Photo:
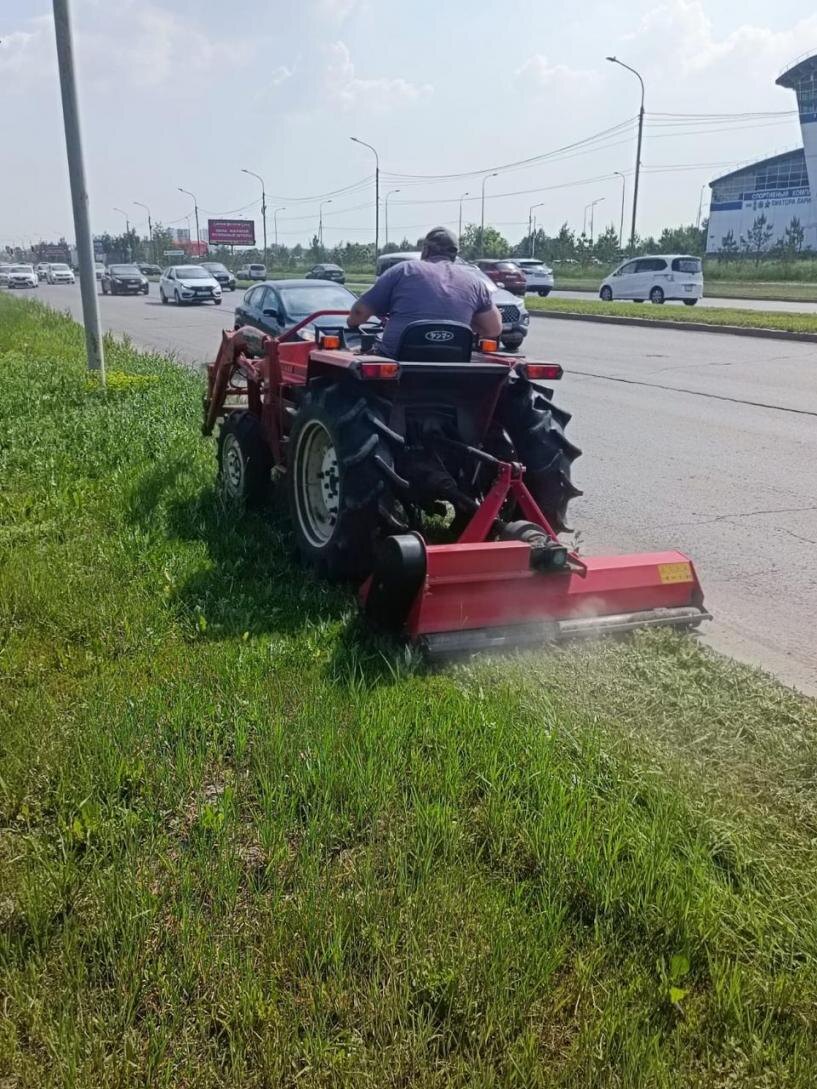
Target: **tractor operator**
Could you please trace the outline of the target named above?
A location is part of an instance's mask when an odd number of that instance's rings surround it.
[[[394,358],[404,329],[412,322],[437,320],[456,321],[468,325],[479,337],[498,338],[502,328],[502,316],[493,301],[489,285],[466,264],[456,263],[458,243],[454,233],[443,227],[437,227],[428,232],[423,241],[420,261],[410,260],[402,261],[382,274],[371,288],[358,299],[352,308],[348,320],[348,325],[355,329],[374,315],[386,321],[384,332],[376,350],[381,354]]]

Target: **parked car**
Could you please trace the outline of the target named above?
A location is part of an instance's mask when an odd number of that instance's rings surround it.
[[[160,277],[162,271],[159,265],[147,263],[139,263],[137,266],[142,274],[147,277]]]
[[[39,286],[39,280],[33,265],[28,264],[10,265],[8,276],[8,285],[9,289],[16,288],[35,288]]]
[[[222,263],[216,262],[203,262],[201,267],[207,270],[220,285],[222,290],[226,289],[231,291],[235,289],[236,285],[236,277]]]
[[[68,264],[62,263],[50,263],[48,269],[46,277],[48,284],[73,284],[76,282],[74,273]]]
[[[642,302],[648,299],[655,304],[662,304],[666,301],[678,300],[689,306],[694,306],[704,293],[704,284],[701,258],[695,256],[670,254],[640,257],[623,263],[602,281],[599,294],[603,302],[618,299]]]
[[[517,258],[513,261],[521,268],[526,278],[527,291],[545,297],[553,290],[555,284],[553,270],[539,259],[531,258]]]
[[[350,310],[357,297],[345,287],[328,281],[314,281],[306,279],[291,279],[263,283],[247,290],[242,301],[235,309],[235,328],[248,325],[273,336],[319,310]],[[315,326],[335,327],[345,322],[337,317],[327,316],[316,321]],[[304,327],[300,334],[303,339],[314,339],[314,326]]]
[[[12,265],[8,263],[0,263],[0,285],[4,286],[8,286],[9,280],[9,275]]]
[[[329,281],[342,284],[345,284],[345,273],[343,269],[336,264],[328,263],[316,264],[307,274],[305,278]]]
[[[39,281],[47,280],[48,267],[49,267],[47,263],[41,262],[36,265],[35,270],[37,274]]]
[[[266,269],[263,264],[251,263],[239,268],[237,275],[237,279],[254,280],[266,280]]]
[[[498,287],[504,288],[515,295],[524,296],[527,288],[527,281],[524,273],[515,261],[495,259],[480,259],[475,262],[476,266],[480,268]]]
[[[419,260],[421,257],[421,251],[403,251],[383,255],[378,257],[376,265],[376,275],[379,276],[390,268],[406,260]]]
[[[171,299],[178,305],[199,302],[211,301],[216,305],[222,305],[222,290],[218,283],[207,270],[200,266],[182,265],[165,268],[160,280],[159,291],[162,304],[167,304]]]
[[[149,294],[149,283],[136,264],[115,264],[107,266],[101,279],[102,295],[135,294]]]

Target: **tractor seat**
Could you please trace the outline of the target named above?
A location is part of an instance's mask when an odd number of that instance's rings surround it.
[[[454,321],[432,321],[420,320],[408,324],[402,333],[395,356],[397,361],[453,363],[470,363],[474,339],[474,334],[470,327],[462,323]]]

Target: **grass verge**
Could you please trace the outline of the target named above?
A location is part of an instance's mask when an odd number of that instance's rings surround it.
[[[755,282],[750,280],[738,281],[719,280],[707,275],[705,281],[707,294],[714,297],[775,301],[808,302],[817,302],[817,283],[803,283],[779,281]],[[567,290],[588,292],[597,296],[603,276],[570,278],[557,271],[556,276],[557,290]]]
[[[551,296],[547,298],[527,297],[526,305],[530,311],[581,315],[609,318],[634,318],[650,321],[669,321],[680,324],[701,324],[717,326],[764,329],[798,333],[817,334],[817,314],[790,312],[749,310],[734,308],[695,308],[669,304],[661,306],[646,304],[640,305],[630,302],[603,303],[599,300],[558,299]]]
[[[198,436],[201,385],[189,372],[109,342],[110,391],[105,398],[83,372],[81,329],[36,303],[0,298],[0,1033],[0,1084],[23,1087],[328,1086],[811,1086],[817,1054],[816,705],[670,634],[428,672],[410,656],[372,641],[358,626],[349,592],[317,582],[292,565],[286,519],[276,507],[253,517],[224,509],[214,489],[212,445]]]

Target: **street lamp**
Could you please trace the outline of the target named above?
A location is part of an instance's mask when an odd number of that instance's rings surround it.
[[[594,210],[596,205],[604,201],[606,198],[602,197],[595,200],[586,205],[584,211],[584,219],[583,234],[586,234],[587,216],[588,209],[590,212],[590,245],[593,246],[594,228]]]
[[[385,244],[387,247],[389,240],[388,211],[388,205],[389,197],[401,192],[398,188],[387,193],[385,197]]]
[[[481,192],[481,213],[480,242],[479,249],[482,256],[484,256],[484,229],[485,207],[485,186],[488,179],[494,177],[498,176],[498,172],[494,172],[485,176],[482,181]]]
[[[320,202],[319,207],[319,230],[318,234],[320,247],[323,249],[323,207],[328,204],[333,202],[331,198]]]
[[[155,248],[153,242],[153,233],[151,215],[149,207],[142,202],[134,201],[135,206],[139,206],[145,209],[147,213],[147,219],[149,231],[149,237],[151,258],[155,264],[156,261]]]
[[[371,150],[375,157],[376,166],[375,175],[375,242],[374,251],[375,267],[376,267],[379,245],[379,178],[380,174],[379,157],[376,150],[372,145],[365,142],[356,137],[352,136],[350,140]]]
[[[710,183],[705,183],[701,188],[698,210],[696,224],[696,229],[700,229],[702,218],[702,211],[704,194]]]
[[[625,207],[626,185],[626,177],[622,172],[614,171],[614,175],[620,177],[622,181],[621,210],[619,237],[619,249],[623,251],[623,236]]]
[[[530,256],[535,257],[535,245],[533,225],[534,221],[533,212],[536,208],[544,206],[544,202],[540,202],[529,207],[528,233],[530,240]]]
[[[635,244],[637,213],[643,132],[645,112],[645,88],[644,81],[639,72],[614,56],[608,56],[606,60],[622,67],[629,71],[637,77],[641,86],[641,102],[639,114],[638,136],[634,183],[633,206],[630,245],[630,250],[634,252]]]
[[[177,187],[179,191],[183,192],[183,193],[192,197],[194,203],[194,207],[196,227],[196,232],[197,236],[196,241],[197,245],[196,250],[196,255],[199,256],[200,244],[200,237],[199,220],[197,200],[193,193],[181,187]]]
[[[274,244],[277,250],[278,244],[277,216],[278,212],[286,211],[286,206],[280,206],[282,207],[275,208],[273,213],[274,227]]]
[[[258,174],[245,168],[241,168],[241,171],[256,178],[261,183],[262,199],[262,220],[263,240],[264,264],[266,265],[268,260],[267,251],[267,228],[266,213],[267,209],[266,204],[265,186],[263,178]]]
[[[132,257],[131,248],[129,243],[130,229],[128,214],[123,210],[114,206],[113,210],[118,212],[124,216],[126,224],[126,255],[129,261]]]
[[[462,227],[462,209],[463,199],[469,195],[469,191],[467,191],[461,195],[459,199],[459,214],[458,237],[458,246],[461,247]]]

